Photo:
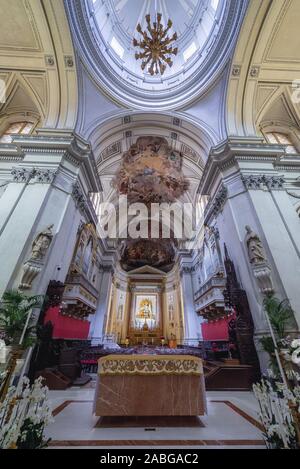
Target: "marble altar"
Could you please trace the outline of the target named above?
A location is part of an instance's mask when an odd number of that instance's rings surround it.
[[[199,357],[184,355],[110,355],[98,359],[98,378],[94,403],[94,411],[97,416],[198,416],[206,414],[206,397],[202,361]]]

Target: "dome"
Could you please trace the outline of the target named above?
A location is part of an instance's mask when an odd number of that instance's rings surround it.
[[[244,11],[246,0],[235,2],[227,0],[67,0],[76,34],[82,45],[82,52],[88,63],[94,77],[108,94],[121,104],[137,109],[173,109],[187,104],[208,88],[219,72],[223,70]],[[177,34],[177,39],[173,46],[178,48],[178,53],[173,59],[173,66],[166,69],[165,73],[151,76],[148,65],[143,71],[140,60],[136,60],[135,53],[141,51],[133,46],[133,38],[142,39],[136,29],[139,23],[143,31],[147,29],[146,15],[150,14],[152,24],[159,12],[162,16],[162,23],[165,28],[170,18],[172,26],[168,32],[168,37]]]
[[[91,21],[95,28],[97,39],[104,41],[107,47],[109,63],[119,71],[123,79],[145,89],[152,90],[153,86],[158,90],[163,90],[183,80],[205,57],[205,46],[208,50],[218,29],[220,19],[222,15],[222,0],[193,0],[189,1],[171,0],[150,1],[132,0],[111,0],[103,2],[99,0],[87,2]],[[179,51],[172,68],[167,67],[166,74],[152,77],[147,69],[142,71],[140,62],[135,59],[135,51],[132,39],[139,36],[136,29],[139,23],[143,31],[147,30],[146,15],[150,13],[151,23],[156,19],[157,13],[162,13],[162,23],[165,28],[170,18],[173,24],[169,32],[170,37],[177,32],[178,38],[176,45]]]

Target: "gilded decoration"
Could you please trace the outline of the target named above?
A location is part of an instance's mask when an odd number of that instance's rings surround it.
[[[136,31],[143,37],[139,41],[134,38],[133,43],[134,47],[140,48],[141,52],[135,54],[136,60],[142,60],[141,68],[143,71],[148,68],[149,73],[153,76],[154,74],[159,75],[157,74],[163,75],[168,65],[169,67],[173,66],[172,56],[177,56],[178,52],[178,47],[173,47],[173,43],[177,40],[177,33],[175,32],[172,36],[168,36],[168,33],[173,25],[172,21],[169,19],[165,28],[162,23],[162,14],[158,13],[152,27],[151,22],[151,18],[150,14],[146,15],[147,29],[143,31],[140,22],[137,26]]]
[[[63,299],[63,308],[60,310],[62,315],[80,319],[85,319],[90,315],[95,313],[99,293],[97,289],[97,248],[98,242],[95,227],[90,223],[82,226],[78,234],[78,238],[74,253],[72,262],[67,276]]]
[[[201,358],[190,356],[181,356],[177,355],[173,356],[167,355],[132,355],[128,356],[120,355],[111,355],[100,358],[98,364],[98,375],[109,375],[111,376],[124,375],[188,375],[199,376],[203,374],[203,367]]]

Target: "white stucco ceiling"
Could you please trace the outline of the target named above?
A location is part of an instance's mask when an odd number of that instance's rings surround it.
[[[230,56],[249,0],[106,0],[66,0],[66,6],[81,60],[87,68],[94,81],[98,83],[105,94],[111,97],[115,103],[134,109],[145,110],[169,110],[181,108],[195,101],[201,94],[206,93],[223,71]],[[170,34],[176,31],[178,35],[177,46],[179,51],[172,68],[168,68],[164,75],[151,76],[148,70],[142,70],[139,62],[135,60],[136,50],[132,42],[134,37],[138,38],[139,34],[136,30],[137,23],[141,23],[142,29],[146,27],[145,15],[150,13],[153,22],[156,12],[162,14],[162,22],[165,26],[170,18],[174,22]],[[187,54],[191,47],[191,53]]]
[[[86,4],[95,33],[99,41],[104,42],[107,48],[108,59],[113,67],[119,67],[119,71],[124,79],[145,89],[158,91],[168,88],[171,79],[178,83],[185,79],[199,61],[203,60],[205,56],[204,49],[208,47],[218,29],[220,19],[221,19],[225,0],[105,0],[87,0]],[[170,18],[173,23],[169,36],[176,32],[178,36],[177,44],[179,51],[172,68],[168,67],[163,77],[152,77],[146,69],[142,71],[140,65],[135,59],[135,50],[132,44],[133,37],[140,37],[136,31],[137,23],[141,24],[143,30],[148,29],[145,17],[149,13],[153,22],[157,13],[162,13],[162,22],[165,26]]]

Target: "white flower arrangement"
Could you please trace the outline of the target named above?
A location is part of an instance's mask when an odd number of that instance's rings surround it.
[[[284,384],[278,383],[273,387],[270,382],[263,380],[252,387],[260,408],[259,417],[265,430],[265,435],[266,442],[269,447],[292,449],[297,447],[295,422],[291,410],[290,403],[300,406],[300,387],[296,387],[293,391],[289,390]]]
[[[293,349],[300,348],[300,339],[296,339],[291,342],[291,346]]]
[[[26,449],[26,442],[30,429],[30,437],[34,436],[34,441],[37,447],[43,447],[45,443],[43,439],[44,428],[53,421],[52,412],[48,402],[48,388],[42,385],[42,378],[37,379],[31,387],[29,381],[26,377],[22,379],[21,387],[21,392],[14,386],[10,387],[5,399],[0,405],[0,449],[18,448],[20,446]]]
[[[282,354],[284,358],[287,362],[290,362],[298,366],[300,366],[300,339],[294,339],[289,345],[287,349],[282,350]]]

